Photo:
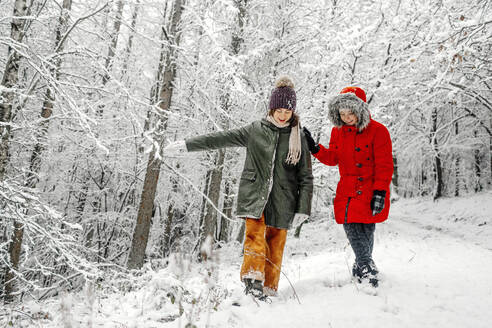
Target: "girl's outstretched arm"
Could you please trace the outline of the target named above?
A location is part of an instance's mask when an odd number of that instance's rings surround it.
[[[230,147],[247,147],[249,135],[252,124],[246,126],[241,128],[207,134],[191,138],[185,140],[186,144],[187,151],[196,151],[217,149],[221,148]]]

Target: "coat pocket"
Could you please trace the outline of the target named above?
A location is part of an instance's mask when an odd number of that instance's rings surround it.
[[[238,208],[243,212],[250,213],[255,213],[260,210],[256,209],[259,197],[260,197],[259,190],[259,182],[260,182],[257,178],[256,171],[247,170],[242,172],[240,180],[238,195]]]
[[[242,172],[241,179],[248,180],[246,181],[254,182],[256,179],[256,172],[254,171],[246,171],[246,170]]]
[[[280,189],[282,190],[282,200],[278,203],[281,204],[281,208],[285,211],[290,214],[294,214],[295,210],[297,206],[297,191],[291,186],[290,188],[282,185],[280,185]]]

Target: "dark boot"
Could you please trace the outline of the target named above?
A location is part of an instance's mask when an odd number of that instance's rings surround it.
[[[263,293],[263,282],[259,280],[255,280],[247,278],[243,280],[245,284],[245,294],[250,294],[259,300],[265,301],[269,298]]]
[[[374,262],[372,261],[368,263],[360,266],[360,277],[359,282],[363,279],[368,279],[369,283],[374,287],[378,287],[378,282],[379,282],[378,278],[378,274],[379,272]]]
[[[360,266],[356,264],[358,263],[354,263],[352,269],[352,275],[356,280],[357,278],[357,282],[361,283],[362,276],[361,267],[358,267]]]

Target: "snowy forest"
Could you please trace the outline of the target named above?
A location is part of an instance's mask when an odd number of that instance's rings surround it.
[[[211,282],[217,269],[212,250],[240,248],[244,234],[244,222],[235,218],[236,194],[245,155],[244,149],[233,148],[168,156],[163,150],[169,143],[212,132],[238,128],[266,116],[268,99],[275,80],[281,75],[291,76],[297,92],[297,109],[302,125],[309,128],[317,142],[328,144],[332,127],[327,116],[327,102],[345,86],[358,86],[366,91],[371,116],[388,127],[393,145],[394,172],[391,188],[393,202],[424,199],[432,203],[451,198],[457,200],[476,195],[487,195],[482,203],[491,202],[492,178],[492,2],[488,0],[359,0],[269,0],[0,0],[0,282],[0,302],[10,307],[30,301],[47,302],[71,293],[84,293],[86,299],[100,290],[124,293],[141,287],[143,276],[166,268],[194,266],[204,271],[202,279],[213,297],[187,298],[186,286],[168,282],[164,303],[179,310],[176,315],[166,317],[166,323],[186,314],[189,322],[198,321],[196,312],[225,297]],[[339,171],[313,160],[314,189],[312,221],[292,232],[301,237],[329,216]],[[62,303],[63,322],[68,322],[67,302]],[[10,312],[9,322],[22,322]]]

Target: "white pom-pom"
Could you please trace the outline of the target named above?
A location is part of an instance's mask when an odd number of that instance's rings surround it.
[[[275,84],[276,89],[277,88],[284,87],[294,88],[294,84],[291,79],[287,76],[282,76],[278,78]]]

